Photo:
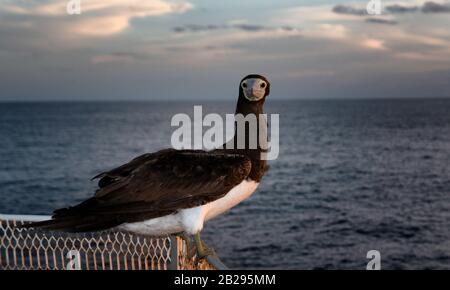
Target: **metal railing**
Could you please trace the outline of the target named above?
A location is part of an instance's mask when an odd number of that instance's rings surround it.
[[[188,257],[186,244],[184,240],[177,236],[172,236],[156,238],[144,236],[116,230],[87,233],[66,233],[23,228],[22,225],[30,222],[48,219],[48,216],[0,215],[0,269],[19,270],[151,270],[184,269],[226,269],[217,257],[209,257],[198,262],[195,257]]]

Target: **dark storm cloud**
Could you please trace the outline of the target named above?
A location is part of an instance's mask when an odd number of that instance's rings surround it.
[[[194,32],[198,32],[211,31],[229,29],[235,29],[245,31],[272,31],[276,29],[279,29],[287,31],[294,31],[296,28],[288,26],[274,27],[270,27],[261,25],[251,24],[246,24],[224,25],[215,25],[213,24],[205,25],[189,24],[189,25],[173,27],[173,31],[177,33]]]
[[[397,4],[390,5],[386,5],[384,10],[391,14],[401,14],[412,13],[420,11],[424,13],[450,13],[450,3],[445,3],[443,4],[430,1],[425,3],[421,6],[408,6]],[[332,10],[334,13],[346,15],[367,16],[368,14],[365,8],[357,8],[347,5],[335,5]]]
[[[369,18],[365,20],[367,21],[365,22],[379,24],[394,25],[398,24],[398,22],[394,20],[389,20],[377,18]]]

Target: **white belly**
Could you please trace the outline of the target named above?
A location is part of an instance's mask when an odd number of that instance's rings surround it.
[[[259,184],[254,181],[247,181],[245,180],[231,190],[223,197],[210,203],[204,205],[205,211],[206,212],[205,217],[206,221],[211,219],[219,215],[232,208],[244,200],[251,196],[251,194],[255,191]]]
[[[230,209],[249,197],[256,189],[259,183],[252,181],[247,181],[245,180],[231,190],[223,197],[210,203],[198,207],[183,209],[174,214],[148,220],[141,222],[124,224],[120,226],[122,229],[140,234],[155,236],[159,236],[183,232],[183,231],[189,234],[194,234],[199,232],[202,230],[204,222],[209,220],[221,214]]]

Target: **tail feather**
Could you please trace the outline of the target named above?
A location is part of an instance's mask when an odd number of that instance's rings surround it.
[[[54,211],[52,218],[55,219],[72,217],[76,217],[75,216],[79,218],[81,215],[86,214],[88,210],[95,207],[98,203],[97,199],[93,198],[90,198],[86,200],[75,206],[64,208],[58,209]]]
[[[83,232],[98,231],[108,229],[117,226],[118,222],[114,219],[109,218],[107,219],[101,219],[97,217],[87,217],[82,218],[78,217],[70,217],[68,218],[54,219],[26,224],[22,226],[25,228],[37,228],[47,230],[59,231],[70,232]]]

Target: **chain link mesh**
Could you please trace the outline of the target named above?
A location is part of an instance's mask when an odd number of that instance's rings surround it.
[[[16,220],[0,220],[0,269],[19,270],[67,270],[71,269],[92,270],[156,270],[179,269],[215,269],[206,261],[196,262],[194,258],[187,257],[185,241],[178,236],[155,238],[114,230],[89,233],[71,233],[53,232],[22,228],[28,221]]]

